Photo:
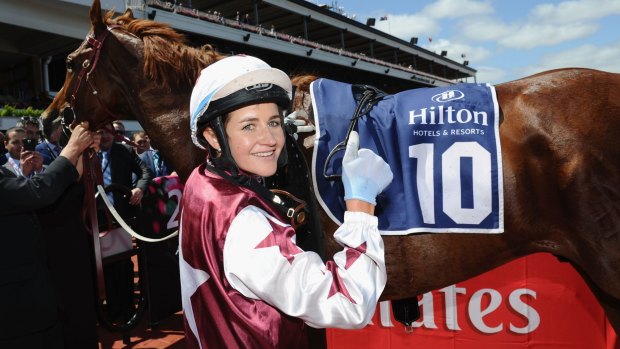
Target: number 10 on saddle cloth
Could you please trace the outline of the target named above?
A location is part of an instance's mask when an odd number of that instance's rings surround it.
[[[458,84],[446,87],[409,90],[382,98],[370,111],[359,118],[356,127],[360,137],[360,148],[369,148],[387,160],[394,174],[394,180],[378,198],[376,211],[379,221],[379,231],[385,235],[394,235],[427,232],[434,233],[502,233],[504,228],[501,150],[499,136],[499,110],[494,86],[479,84]],[[320,203],[332,220],[341,225],[345,209],[343,185],[340,180],[329,180],[322,174],[341,174],[342,151],[328,159],[329,152],[345,139],[356,105],[351,85],[321,78],[312,83],[311,91],[315,122],[317,129],[312,165],[315,191]]]

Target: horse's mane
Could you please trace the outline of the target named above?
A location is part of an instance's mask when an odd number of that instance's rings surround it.
[[[174,87],[183,86],[193,87],[202,69],[225,56],[219,53],[210,45],[206,44],[199,48],[194,48],[187,45],[185,36],[177,32],[167,24],[143,19],[135,19],[130,11],[126,11],[123,15],[113,18],[114,12],[109,10],[104,16],[104,22],[108,25],[118,25],[128,32],[133,34],[142,40],[144,45],[144,74],[154,81],[159,85]],[[291,80],[301,94],[296,94],[293,105],[303,105],[305,93],[309,92],[310,83],[319,78],[314,75],[296,75]]]
[[[192,87],[197,79],[202,69],[214,62],[224,57],[209,45],[205,45],[199,48],[194,48],[186,45],[186,37],[172,29],[168,24],[142,19],[135,19],[129,10],[122,15],[112,19],[114,12],[108,11],[104,17],[104,22],[108,25],[119,25],[127,31],[135,35],[144,42],[144,74],[161,86],[168,86],[172,87],[185,86]]]

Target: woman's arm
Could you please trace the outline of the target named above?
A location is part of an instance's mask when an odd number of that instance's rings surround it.
[[[226,277],[232,286],[246,297],[263,300],[288,315],[301,318],[313,327],[359,328],[367,324],[373,316],[377,302],[385,286],[387,276],[384,261],[383,242],[378,232],[376,217],[360,212],[346,212],[344,223],[337,231],[334,236],[345,248],[325,264],[316,253],[303,251],[293,243],[294,231],[291,227],[257,207],[249,206],[240,212],[229,229],[224,247],[224,268]]]

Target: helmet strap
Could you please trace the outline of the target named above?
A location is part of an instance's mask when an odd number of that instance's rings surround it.
[[[223,169],[230,170],[233,177],[238,177],[240,172],[239,168],[234,159],[231,152],[223,121],[223,116],[218,116],[210,122],[210,124],[214,131],[218,140],[220,147],[220,152],[216,154],[211,153],[213,164],[217,167]]]
[[[217,174],[228,182],[242,186],[251,190],[267,201],[275,207],[285,216],[289,219],[289,222],[294,229],[296,229],[307,222],[308,210],[306,202],[296,197],[287,191],[275,189],[270,190],[265,187],[264,182],[260,181],[256,178],[241,174],[231,175],[221,169],[213,166],[208,161],[205,165],[207,170]]]

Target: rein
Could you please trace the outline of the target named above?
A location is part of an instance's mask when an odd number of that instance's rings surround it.
[[[106,300],[106,295],[100,239],[104,236],[100,233],[99,226],[96,201],[97,195],[101,196],[109,211],[126,232],[138,239],[149,242],[163,241],[178,235],[177,231],[163,238],[157,239],[148,238],[136,233],[121,217],[109,201],[103,187],[103,176],[100,162],[94,151],[88,150],[83,153],[85,180],[85,205],[83,216],[89,220],[94,250],[97,279],[98,295],[100,300]],[[76,122],[76,114],[74,108],[77,101],[77,96],[83,84],[82,83],[85,77],[87,88],[91,90],[98,102],[100,107],[104,110],[109,119],[116,120],[121,118],[110,110],[99,96],[98,90],[93,82],[94,71],[97,66],[103,45],[112,29],[122,27],[118,25],[112,25],[95,37],[90,36],[85,40],[85,44],[92,49],[88,58],[83,61],[74,86],[70,96],[69,107],[64,109],[61,121],[61,127],[64,134],[68,139],[71,135],[71,125]],[[130,140],[121,136],[114,137],[129,144],[135,144]],[[71,71],[70,66],[66,70]],[[94,192],[97,187],[97,193]]]
[[[339,143],[331,150],[326,159],[323,170],[323,175],[326,180],[335,180],[340,179],[341,175],[327,173],[328,166],[335,154],[346,149],[347,144],[351,133],[355,128],[360,117],[370,112],[375,105],[386,96],[386,93],[370,85],[353,85],[352,87],[355,100],[358,102],[347,131],[345,140]]]
[[[337,144],[330,152],[324,163],[323,175],[326,180],[336,180],[341,178],[341,175],[331,174],[327,173],[328,164],[336,153],[345,149],[351,133],[356,127],[359,118],[371,111],[374,106],[386,96],[386,93],[370,85],[353,85],[352,87],[354,98],[357,102],[356,108],[352,116],[346,135],[345,140]],[[411,297],[397,300],[392,300],[392,309],[395,320],[401,323],[405,326],[407,333],[411,333],[413,326],[413,322],[420,317],[420,311],[417,297]]]
[[[97,214],[95,186],[99,192],[103,191],[103,183],[102,172],[99,159],[96,153],[91,149],[84,152],[84,156],[85,190],[85,203],[84,216],[88,215],[93,243],[97,285],[97,295],[100,304],[97,309],[99,316],[102,325],[112,330],[119,331],[127,330],[135,327],[144,309],[144,297],[141,296],[138,308],[130,320],[121,325],[113,324],[102,311],[101,304],[107,299],[105,281],[103,267],[103,258],[101,250],[101,238],[105,235],[100,233]],[[107,196],[104,191],[102,196],[108,205]]]
[[[102,258],[99,226],[98,221],[95,195],[94,191],[95,185],[100,186],[103,182],[101,166],[98,158],[93,150],[86,150],[83,155],[83,159],[85,178],[85,203],[84,216],[88,215],[93,243],[95,258],[95,263],[97,279],[98,295],[101,301],[106,299],[106,294]]]

